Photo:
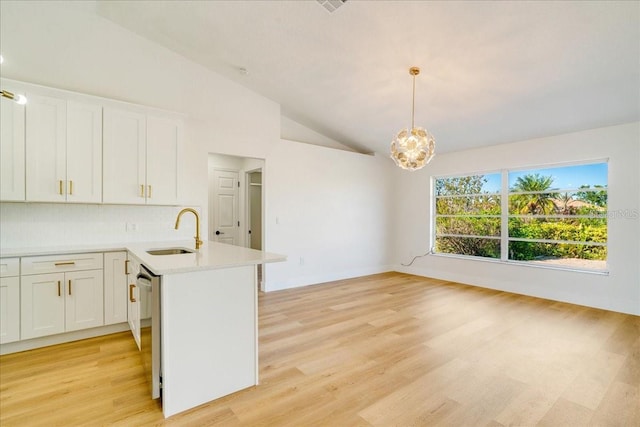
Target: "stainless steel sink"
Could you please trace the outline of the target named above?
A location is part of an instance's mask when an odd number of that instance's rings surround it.
[[[194,251],[189,249],[183,248],[164,248],[162,249],[158,249],[148,250],[147,253],[151,255],[173,255],[184,254],[193,253]]]

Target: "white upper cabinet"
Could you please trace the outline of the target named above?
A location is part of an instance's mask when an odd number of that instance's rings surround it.
[[[27,201],[100,203],[102,198],[101,190],[102,186],[101,156],[102,140],[102,108],[98,105],[74,102],[59,98],[29,93],[26,111],[26,197]]]
[[[12,100],[2,97],[0,109],[0,200],[7,201],[25,201],[25,106],[18,104]],[[19,88],[3,82],[1,88],[17,94],[21,92]]]
[[[104,108],[104,125],[103,154],[104,174],[103,199],[104,203],[142,204],[157,205],[179,205],[178,177],[181,153],[182,120],[121,109]]]
[[[2,79],[2,89],[27,96],[27,105],[21,105],[2,97],[1,120],[1,161],[0,201],[15,201],[130,204],[146,205],[179,205],[179,178],[181,174],[181,159],[183,122],[181,114],[163,111],[107,99],[5,79]]]
[[[147,203],[158,205],[178,205],[179,194],[178,181],[181,152],[182,127],[181,121],[173,119],[147,116],[147,150],[146,169],[147,191]]]
[[[102,107],[98,105],[87,104],[74,102],[67,102],[67,141],[66,154],[67,202],[83,202],[100,203],[102,199]]]
[[[103,161],[104,168],[103,183],[103,203],[146,204],[145,164],[146,160],[146,118],[144,114],[125,110],[104,107]]]

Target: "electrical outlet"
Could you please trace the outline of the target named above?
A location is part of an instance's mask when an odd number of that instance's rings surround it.
[[[139,226],[135,223],[126,223],[126,231],[129,232],[137,231],[138,227]]]

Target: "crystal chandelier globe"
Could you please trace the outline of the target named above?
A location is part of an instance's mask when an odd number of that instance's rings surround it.
[[[419,74],[420,70],[418,67],[411,67],[409,72],[413,77],[413,95],[412,110],[411,129],[402,129],[394,138],[391,143],[391,157],[398,166],[406,170],[414,171],[422,168],[431,161],[435,154],[435,139],[428,131],[423,128],[414,126],[415,94],[415,76]]]

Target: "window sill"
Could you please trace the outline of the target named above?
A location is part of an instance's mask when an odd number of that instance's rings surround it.
[[[496,264],[521,266],[540,269],[544,269],[568,272],[600,275],[605,276],[609,276],[609,270],[599,270],[583,268],[570,267],[548,264],[544,264],[540,262],[522,261],[517,261],[509,260],[505,261],[498,259],[496,259],[452,254],[438,253],[430,253],[429,256],[467,260],[479,262],[484,262]]]

